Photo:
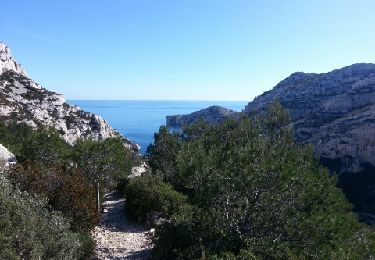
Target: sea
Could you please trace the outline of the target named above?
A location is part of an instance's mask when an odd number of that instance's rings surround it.
[[[101,116],[104,119],[114,128],[126,137],[140,145],[141,149],[140,153],[144,154],[149,144],[153,142],[154,133],[158,131],[160,126],[166,124],[166,116],[171,115],[179,115],[188,114],[208,107],[214,105],[218,105],[241,112],[248,102],[244,101],[152,101],[106,100],[69,100],[68,104],[76,105],[88,112],[91,112]]]

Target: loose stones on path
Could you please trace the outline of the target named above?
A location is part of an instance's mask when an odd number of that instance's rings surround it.
[[[111,260],[116,259],[150,259],[150,251],[152,247],[150,240],[150,233],[146,228],[132,222],[126,218],[124,209],[125,199],[117,197],[117,194],[112,192],[105,195],[104,212],[100,225],[97,226],[93,232],[93,235],[97,245],[95,252],[96,252],[97,259]]]

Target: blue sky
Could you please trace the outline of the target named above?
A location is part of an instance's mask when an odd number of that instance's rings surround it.
[[[68,0],[62,1],[40,0],[1,0],[0,40],[8,44],[17,60],[23,64],[30,77],[49,89],[62,93],[69,99],[207,100],[251,100],[256,96],[273,87],[280,81],[295,71],[314,72],[325,72],[358,62],[375,62],[375,0],[316,0],[312,1],[296,0],[254,0],[113,0],[109,1],[87,0]]]

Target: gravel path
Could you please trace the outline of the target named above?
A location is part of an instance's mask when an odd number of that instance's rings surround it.
[[[125,200],[117,196],[117,194],[112,192],[105,195],[104,212],[100,225],[96,227],[93,232],[94,239],[97,244],[95,251],[98,259],[104,260],[123,259],[150,259],[150,255],[151,245],[149,237],[149,233],[147,229],[128,220],[125,216],[124,206]]]

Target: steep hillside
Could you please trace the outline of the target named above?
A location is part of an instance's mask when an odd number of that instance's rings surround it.
[[[306,143],[314,145],[316,157],[338,173],[351,172],[359,172],[375,166],[375,64],[355,64],[350,66],[327,73],[318,74],[297,72],[282,81],[271,90],[264,93],[256,98],[246,106],[244,112],[250,114],[264,110],[272,102],[278,100],[284,107],[290,111],[295,131],[295,138],[298,143]],[[237,118],[239,113],[215,106],[186,115],[168,116],[166,122],[168,127],[180,127],[185,124],[191,124],[201,119],[210,123],[219,123],[228,118]]]
[[[339,172],[359,172],[370,166],[375,166],[375,64],[355,64],[328,73],[318,74],[295,73],[282,81],[270,91],[264,93],[256,98],[246,106],[245,111],[249,113],[262,110],[272,101],[279,100],[283,106],[290,111],[295,130],[295,135],[297,142],[314,144],[316,156]]]
[[[375,64],[355,64],[331,72],[319,74],[297,72],[282,81],[271,90],[264,93],[256,98],[246,106],[244,112],[248,114],[256,113],[265,110],[268,104],[274,101],[280,101],[283,106],[290,111],[295,132],[295,139],[298,143],[313,144],[315,157],[331,170],[339,174],[339,185],[344,191],[348,198],[354,205],[354,210],[360,213],[361,220],[375,224]],[[188,123],[193,122],[192,118],[197,119],[197,115],[209,123],[211,117],[222,121],[227,118],[220,116],[220,111],[214,110],[203,110],[210,113],[195,112],[189,115],[167,118],[167,125],[174,127],[174,121]]]
[[[9,121],[23,122],[34,128],[41,126],[54,128],[58,130],[66,141],[72,144],[80,138],[85,139],[92,138],[96,140],[105,139],[111,137],[121,137],[128,148],[136,152],[140,149],[137,144],[124,137],[99,116],[92,113],[86,112],[76,106],[72,106],[66,103],[63,95],[52,92],[45,89],[28,77],[23,67],[14,60],[8,47],[4,44],[0,42],[0,117],[2,120]]]

